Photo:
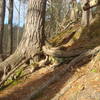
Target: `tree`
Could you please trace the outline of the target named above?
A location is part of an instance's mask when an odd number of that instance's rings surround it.
[[[8,27],[10,39],[9,38],[10,42],[10,54],[12,54],[13,50],[13,3],[14,1],[13,0],[9,0],[9,14],[8,23]]]
[[[82,12],[82,16],[81,23],[83,26],[87,26],[91,23],[92,17],[92,13],[90,9],[89,9],[86,11],[85,12],[83,8]],[[82,9],[84,5],[91,6],[89,4],[89,0],[83,0],[82,3]]]
[[[48,38],[53,37],[57,32],[58,34],[60,23],[61,23],[64,16],[64,12],[65,14],[64,10],[67,9],[63,6],[63,2],[65,4],[66,3],[65,0],[48,0],[47,4],[46,19],[46,29],[47,33],[48,33],[50,34],[46,34]]]
[[[70,3],[71,7],[71,11],[70,18],[72,20],[77,20],[78,18],[78,5],[76,0],[72,0]]]
[[[4,25],[5,12],[5,6],[6,2],[5,4],[6,1],[4,0],[0,0],[0,53],[3,53],[3,45],[2,47],[3,43],[3,37]]]
[[[87,5],[86,3],[83,8],[85,9],[83,10],[88,10],[92,8],[100,5],[100,0],[90,0]],[[89,3],[89,7],[88,5]]]
[[[10,57],[0,64],[0,76],[1,78],[4,73],[6,71],[7,74],[10,68],[10,70],[12,69],[16,66],[18,66],[22,61],[26,61],[28,59],[33,59],[34,62],[39,61],[41,57],[39,54],[40,53],[45,42],[44,28],[45,20],[45,14],[46,4],[46,0],[29,0],[28,10],[25,26],[24,33],[21,41],[17,49],[14,54],[10,56]],[[5,68],[5,71],[4,70]]]

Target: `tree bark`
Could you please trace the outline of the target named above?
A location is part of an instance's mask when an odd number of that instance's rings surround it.
[[[37,53],[41,52],[42,48],[43,44],[44,46],[45,40],[44,28],[45,18],[45,12],[46,4],[46,0],[30,0],[29,2],[29,6],[28,13],[26,21],[24,34],[20,43],[17,49],[19,52],[23,52],[24,54],[26,51],[27,56],[31,56]],[[38,61],[40,57],[38,55],[35,60],[34,58],[35,61]]]
[[[83,0],[82,3],[82,15],[81,24],[84,26],[88,26],[91,22],[92,18],[92,14],[91,10],[87,9],[89,10],[85,11],[84,12],[84,8],[83,8],[86,3],[88,7],[89,6],[90,6],[88,2],[90,1],[86,0]]]
[[[5,12],[5,7],[6,3],[5,2],[7,1],[3,0],[0,0],[0,53],[3,53],[3,36],[4,28],[4,24]]]
[[[10,54],[12,54],[13,50],[13,3],[14,1],[13,0],[9,0],[9,13],[8,24],[9,36],[8,34],[9,39],[7,39],[11,42],[7,45],[10,45],[7,47],[10,47]]]

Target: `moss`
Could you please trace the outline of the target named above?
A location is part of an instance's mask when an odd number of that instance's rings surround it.
[[[70,28],[69,28],[64,31],[59,33],[51,39],[48,41],[52,44],[54,44],[54,46],[55,46],[60,43],[62,42],[62,40],[73,32],[77,30],[77,28],[78,30],[80,26],[75,25],[77,26]],[[74,38],[78,39],[76,38],[80,36],[80,35],[79,31],[76,37],[73,38],[76,39]]]
[[[91,72],[95,72],[96,74],[97,70],[96,69],[92,69]]]
[[[13,81],[12,86],[16,85],[20,83],[22,83],[22,81],[20,80],[15,80],[17,81]]]

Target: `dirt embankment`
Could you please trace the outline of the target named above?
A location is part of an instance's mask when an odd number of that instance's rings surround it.
[[[92,60],[83,65],[74,66],[71,68],[67,69],[65,73],[59,75],[68,65],[69,64],[65,64],[65,63],[56,68],[47,66],[47,67],[41,69],[35,72],[31,75],[26,78],[28,79],[23,80],[22,83],[20,83],[15,86],[11,86],[2,91],[0,91],[0,100],[100,100],[100,55],[98,52],[98,55],[92,59]],[[81,48],[92,49],[100,45],[100,21],[97,21],[88,28],[90,29],[85,28],[81,33],[79,40],[75,40],[75,43],[71,43],[73,44],[69,47],[70,49],[79,49]],[[55,81],[55,74],[56,76],[58,75],[58,76]],[[68,48],[68,46],[65,45],[66,48]],[[41,90],[39,93],[38,90]],[[33,95],[35,95],[34,97],[33,99]],[[81,60],[84,61],[85,59]],[[50,80],[51,78],[51,81],[47,81]],[[100,18],[98,19],[100,20]]]

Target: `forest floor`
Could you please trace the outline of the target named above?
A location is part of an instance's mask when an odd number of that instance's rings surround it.
[[[90,61],[87,61],[87,63],[83,65],[71,68],[70,68],[55,81],[48,85],[48,86],[35,96],[35,98],[32,98],[33,94],[33,91],[36,92],[39,90],[41,85],[47,83],[50,78],[54,77],[55,74],[60,72],[68,65],[65,63],[54,69],[49,67],[42,68],[34,72],[33,74],[29,75],[23,79],[20,80],[19,84],[13,85],[15,86],[10,86],[0,92],[0,100],[100,100],[100,53],[97,53],[99,54]],[[92,25],[88,28],[81,29],[81,34],[77,33],[76,36],[74,36],[73,40],[72,40],[68,43],[64,45],[64,47],[72,49],[77,49],[84,48],[89,49],[94,48],[100,45],[100,22],[96,20],[95,24]],[[66,32],[62,35],[58,36],[54,39],[53,38],[53,42],[58,43],[61,37],[62,36],[64,37],[66,34]],[[84,58],[83,60],[85,60]],[[76,29],[76,26],[75,27]]]

